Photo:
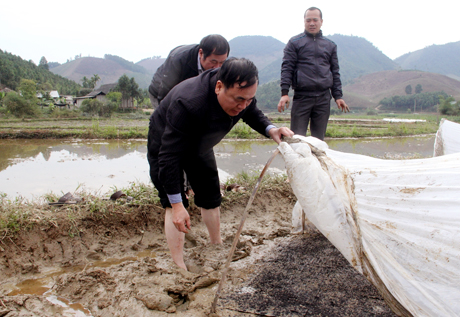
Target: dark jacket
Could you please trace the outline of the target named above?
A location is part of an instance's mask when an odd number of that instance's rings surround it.
[[[324,94],[325,91],[330,89],[332,96],[336,99],[342,98],[342,88],[339,71],[339,67],[336,44],[323,36],[321,31],[315,36],[305,31],[305,32],[291,38],[284,49],[284,55],[282,64],[280,85],[283,94],[286,94],[291,85],[296,94],[310,96],[318,96]]]
[[[197,76],[199,74],[198,69],[198,60],[199,44],[194,44],[192,45],[186,45],[177,47],[171,51],[163,64],[158,68],[153,77],[148,91],[156,98],[161,101],[175,85],[186,79]]]
[[[265,136],[265,128],[271,123],[257,107],[255,98],[250,105],[237,116],[231,117],[224,111],[218,102],[215,92],[217,68],[203,72],[200,76],[188,79],[174,87],[153,113],[150,119],[148,150],[149,161],[158,157],[159,173],[160,179],[167,194],[175,194],[180,193],[181,185],[180,179],[182,171],[180,168],[182,159],[187,159],[209,153],[225,136],[241,118],[252,128]]]

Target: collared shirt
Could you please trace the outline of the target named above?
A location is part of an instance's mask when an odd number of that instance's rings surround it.
[[[198,73],[201,74],[204,70],[202,68],[200,60],[200,55],[198,52]]]

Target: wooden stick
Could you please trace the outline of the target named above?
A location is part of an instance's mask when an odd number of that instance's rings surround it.
[[[233,244],[228,256],[216,294],[213,301],[211,309],[211,313],[216,313],[216,307],[219,296],[225,282],[229,265],[232,260],[235,249],[237,244],[239,240],[239,237],[243,228],[244,223],[246,219],[248,211],[254,199],[256,193],[259,187],[261,180],[269,166],[273,160],[276,156],[281,151],[277,148],[271,157],[270,157],[260,175],[251,195],[251,196],[245,209],[238,229],[233,241]]]

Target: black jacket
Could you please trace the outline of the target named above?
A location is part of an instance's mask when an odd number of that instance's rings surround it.
[[[159,172],[160,179],[167,194],[175,194],[180,193],[181,185],[180,179],[182,171],[180,160],[192,157],[198,157],[211,151],[215,145],[219,143],[237,122],[241,119],[258,132],[266,136],[265,131],[266,127],[271,124],[267,117],[257,108],[255,99],[246,109],[236,116],[232,117],[225,112],[218,102],[215,90],[217,69],[213,69],[204,72],[199,76],[186,80],[174,87],[151,116],[150,120],[148,150],[149,161],[158,158]]]
[[[284,55],[282,64],[280,85],[283,94],[286,94],[291,85],[296,94],[310,96],[318,96],[330,89],[332,96],[336,99],[342,98],[342,88],[339,71],[339,66],[337,52],[337,45],[330,40],[322,36],[321,31],[315,36],[307,32],[304,32],[291,38],[284,49]]]
[[[198,67],[198,60],[199,44],[194,44],[192,45],[186,45],[177,47],[171,51],[163,64],[158,68],[153,77],[148,91],[155,97],[161,101],[175,85],[186,79],[197,76],[199,74]]]

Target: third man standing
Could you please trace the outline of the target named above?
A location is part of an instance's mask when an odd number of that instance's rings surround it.
[[[315,7],[308,8],[304,15],[305,31],[291,38],[285,47],[281,73],[281,86],[282,96],[278,105],[278,111],[282,113],[289,105],[288,91],[291,86],[294,91],[293,104],[291,112],[291,129],[294,133],[305,136],[310,122],[311,136],[324,140],[325,134],[330,113],[330,100],[332,95],[339,109],[344,112],[350,110],[342,97],[342,86],[340,78],[337,50],[337,45],[322,35],[321,27],[323,22],[321,10]]]

